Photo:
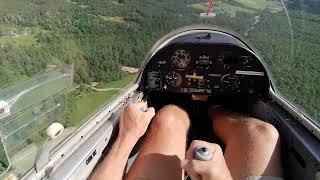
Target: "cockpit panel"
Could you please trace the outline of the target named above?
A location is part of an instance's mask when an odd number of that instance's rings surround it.
[[[250,51],[244,48],[233,45],[223,44],[214,44],[174,43],[162,49],[150,59],[144,70],[143,79],[144,87],[149,91],[173,92],[178,93],[222,94],[233,93],[261,94],[267,92],[269,87],[267,75],[262,64],[256,56]]]

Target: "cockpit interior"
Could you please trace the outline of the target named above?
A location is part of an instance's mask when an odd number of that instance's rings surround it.
[[[212,106],[222,106],[233,111],[246,114],[252,114],[252,107],[260,101],[268,101],[269,93],[270,81],[265,68],[258,56],[244,43],[240,40],[224,33],[218,32],[215,33],[205,32],[195,33],[180,36],[169,43],[158,51],[149,59],[141,73],[140,89],[144,94],[150,105],[159,109],[165,105],[170,104],[178,105],[187,110],[192,121],[189,140],[198,139],[212,140],[214,136],[209,129],[205,129],[210,127],[208,117],[208,109]]]
[[[304,133],[304,138],[312,136],[305,128],[295,122],[290,114],[284,110],[274,96],[272,81],[267,68],[255,50],[243,41],[235,36],[226,32],[201,30],[199,31],[192,31],[185,32],[167,39],[151,53],[140,73],[137,82],[140,84],[138,90],[142,92],[146,101],[157,110],[168,104],[174,104],[180,106],[188,112],[191,120],[191,127],[189,131],[188,144],[197,139],[217,143],[222,147],[225,145],[212,133],[212,125],[208,115],[208,109],[213,106],[221,106],[230,111],[257,118],[272,124],[278,129],[281,137],[283,154],[282,159],[285,171],[285,179],[302,179],[307,176],[301,172],[307,173],[309,178],[315,175],[312,169],[319,165],[319,153],[312,154],[312,147],[300,146],[298,144],[307,142],[293,136],[298,130],[305,129],[299,133]],[[313,139],[315,144],[320,145],[318,140]]]

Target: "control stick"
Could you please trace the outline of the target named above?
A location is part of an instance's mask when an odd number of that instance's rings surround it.
[[[213,151],[204,146],[200,146],[196,147],[194,154],[195,159],[203,161],[210,161],[212,159],[213,155]],[[190,178],[191,177],[187,176],[186,175],[185,180],[190,180]]]
[[[196,147],[196,149],[194,155],[196,159],[203,161],[207,161],[211,160],[213,155],[213,151],[212,151],[206,147],[204,146],[200,146]]]

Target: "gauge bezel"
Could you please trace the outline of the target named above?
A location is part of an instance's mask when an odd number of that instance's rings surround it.
[[[171,60],[174,66],[180,69],[186,69],[189,65],[191,61],[191,53],[188,51],[184,49],[178,49],[174,51],[171,57]],[[183,59],[178,56],[185,56],[185,58],[183,58]],[[185,61],[185,63],[183,62],[181,61]]]

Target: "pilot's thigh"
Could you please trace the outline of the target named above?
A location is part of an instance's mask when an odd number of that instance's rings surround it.
[[[246,117],[242,117],[235,115],[229,115],[225,112],[224,116],[220,116],[213,120],[214,130],[217,134],[221,136],[226,147],[224,155],[227,164],[232,176],[236,179],[247,179],[245,178],[256,176],[282,177],[282,169],[280,153],[280,141],[277,129],[270,124],[254,118]]]
[[[188,114],[182,109],[174,105],[167,105],[160,110],[156,115],[152,121],[150,130],[147,134],[147,136],[141,148],[137,158],[135,161],[128,174],[127,179],[158,179],[182,179],[183,175],[180,166],[180,162],[185,156],[186,142],[187,132],[190,125]]]

